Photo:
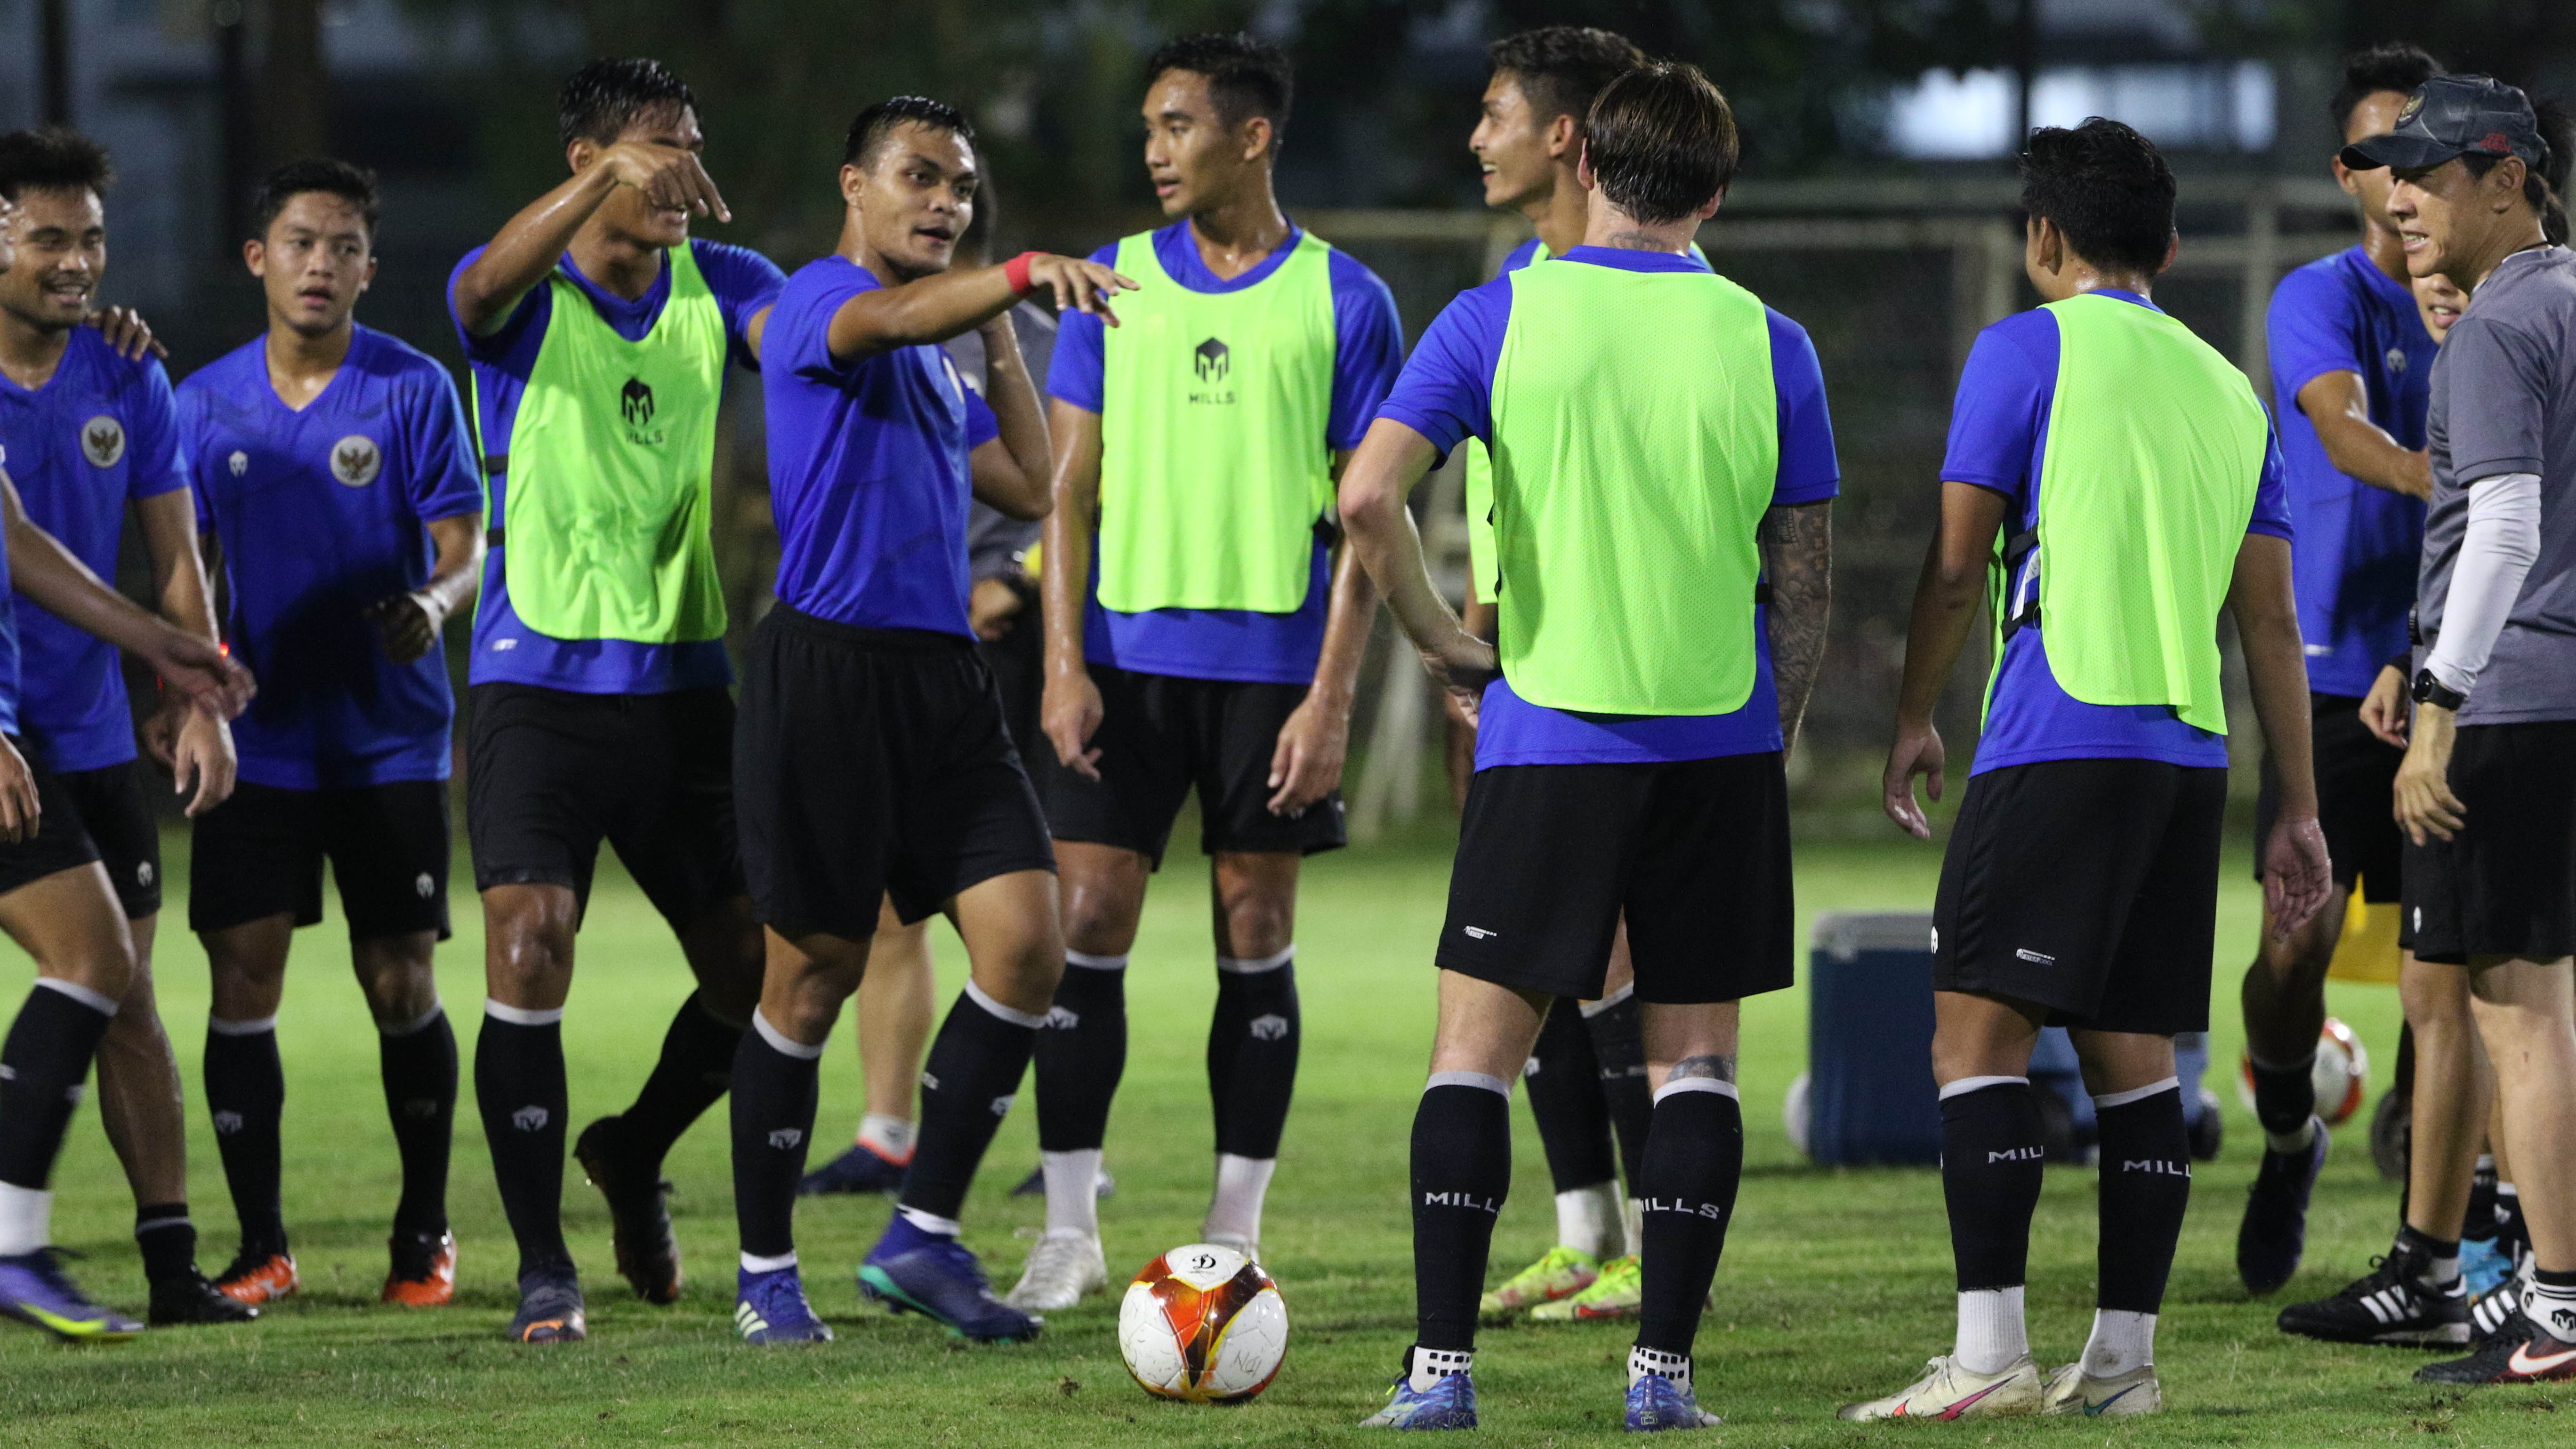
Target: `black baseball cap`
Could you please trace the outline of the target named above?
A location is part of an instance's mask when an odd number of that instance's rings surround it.
[[[2540,134],[2533,106],[2522,90],[2484,75],[2436,76],[2413,92],[2402,107],[2395,131],[2363,139],[2344,148],[2339,157],[2347,169],[2362,170],[2386,167],[2421,171],[2465,154],[2521,157],[2529,167],[2541,167],[2548,149]]]

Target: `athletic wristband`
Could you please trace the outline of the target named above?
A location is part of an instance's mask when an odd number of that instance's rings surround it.
[[[1030,271],[1034,260],[1046,254],[1038,251],[1027,251],[1012,258],[1003,265],[1006,280],[1016,296],[1026,296],[1032,289]]]

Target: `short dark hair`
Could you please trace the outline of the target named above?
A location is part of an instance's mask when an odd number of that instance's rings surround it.
[[[696,102],[691,86],[658,61],[644,58],[600,58],[588,63],[566,80],[559,95],[559,132],[564,146],[586,139],[601,145],[613,144],[633,124],[665,108],[695,108]]]
[[[1609,30],[1557,24],[1525,31],[1491,42],[1486,51],[1491,71],[1511,75],[1543,123],[1559,115],[1572,115],[1580,131],[1599,92],[1618,76],[1647,62],[1647,56],[1625,37]]]
[[[1592,173],[1607,200],[1630,217],[1647,224],[1671,222],[1694,214],[1731,181],[1739,160],[1739,139],[1731,109],[1722,93],[1695,65],[1679,62],[1649,62],[1613,78],[1593,102],[1586,122],[1587,152]]]
[[[1207,77],[1210,96],[1221,122],[1230,128],[1257,114],[1271,122],[1274,149],[1286,130],[1293,102],[1294,68],[1284,50],[1244,33],[1183,35],[1164,44],[1148,57],[1145,73],[1149,84],[1170,70],[1182,70]]]
[[[15,201],[25,190],[86,189],[104,198],[116,177],[108,151],[96,141],[67,127],[49,126],[0,134],[0,196]]]
[[[916,95],[904,95],[877,102],[862,110],[850,125],[846,135],[843,164],[868,169],[878,149],[897,126],[908,123],[953,133],[972,146],[976,135],[965,113],[943,102]]]
[[[2327,104],[2339,144],[2354,111],[2369,95],[2385,92],[2409,95],[2430,79],[2447,73],[2443,65],[2421,47],[2410,42],[2388,42],[2346,54],[2342,82]]]
[[[251,209],[252,237],[264,239],[277,217],[297,195],[322,192],[345,200],[358,210],[371,241],[377,230],[382,208],[375,172],[334,158],[312,158],[291,162],[270,173],[254,195]]]
[[[2564,199],[2568,189],[2571,159],[2576,159],[2576,115],[2555,99],[2534,102],[2536,129],[2542,146],[2539,165],[2527,167],[2523,191],[2526,202],[2541,219],[2545,239],[2553,245],[2568,245],[2570,232],[2569,219]],[[2472,177],[2483,177],[2505,158],[2497,154],[2469,151],[2460,157]]]
[[[2152,272],[2162,266],[2174,229],[2176,182],[2167,161],[2145,136],[2125,124],[2096,116],[2076,128],[2035,128],[2019,164],[2023,182],[2022,205],[2032,218],[2052,221],[2076,253],[2094,264],[2134,267]]]

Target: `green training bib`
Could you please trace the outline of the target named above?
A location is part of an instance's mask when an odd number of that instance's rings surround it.
[[[626,341],[599,315],[586,294],[559,270],[545,284],[553,289],[550,320],[512,429],[505,500],[505,576],[512,606],[528,627],[559,640],[611,639],[656,644],[713,640],[725,634],[726,614],[710,533],[712,462],[728,340],[722,312],[686,244],[669,251],[670,294],[651,331],[641,341]]]
[[[2088,294],[2047,305],[2059,327],[2060,359],[2038,491],[2038,614],[2050,671],[2071,698],[2096,705],[2166,705],[2197,729],[2226,732],[2217,625],[2254,505],[2269,438],[2268,418],[2241,371],[2174,317],[2119,298]]]
[[[1512,306],[1493,381],[1492,507],[1502,669],[1517,693],[1533,703],[1575,711],[1646,715],[1716,715],[1744,707],[1756,674],[1755,605],[1761,567],[1757,530],[1775,492],[1779,442],[1769,331],[1762,302],[1733,282],[1709,272],[1637,272],[1573,263],[1528,267],[1511,274]]]
[[[1118,246],[1117,269],[1142,285],[1116,301],[1121,326],[1105,329],[1098,550],[1099,600],[1123,614],[1174,607],[1291,614],[1303,607],[1311,581],[1314,526],[1332,504],[1328,431],[1337,342],[1327,244],[1308,232],[1273,274],[1237,292],[1201,293],[1185,288],[1163,271],[1149,233],[1128,237]]]

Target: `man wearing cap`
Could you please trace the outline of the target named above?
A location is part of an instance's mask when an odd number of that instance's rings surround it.
[[[2551,177],[2565,174],[2524,93],[2483,76],[2436,77],[2413,93],[2392,133],[2346,147],[2345,165],[2391,170],[2391,204],[2412,275],[2445,275],[2472,296],[2434,364],[2427,428],[2433,484],[2417,595],[2416,720],[2395,787],[2396,817],[2410,839],[2403,867],[2404,937],[2419,961],[2465,967],[2474,1017],[2496,1070],[2505,1144],[2521,1179],[2536,1264],[2521,1310],[2466,1357],[2418,1370],[2421,1382],[2502,1383],[2576,1379],[2576,1159],[2560,1149],[2576,1126],[2576,822],[2576,359],[2576,256],[2550,240],[2565,228]]]

